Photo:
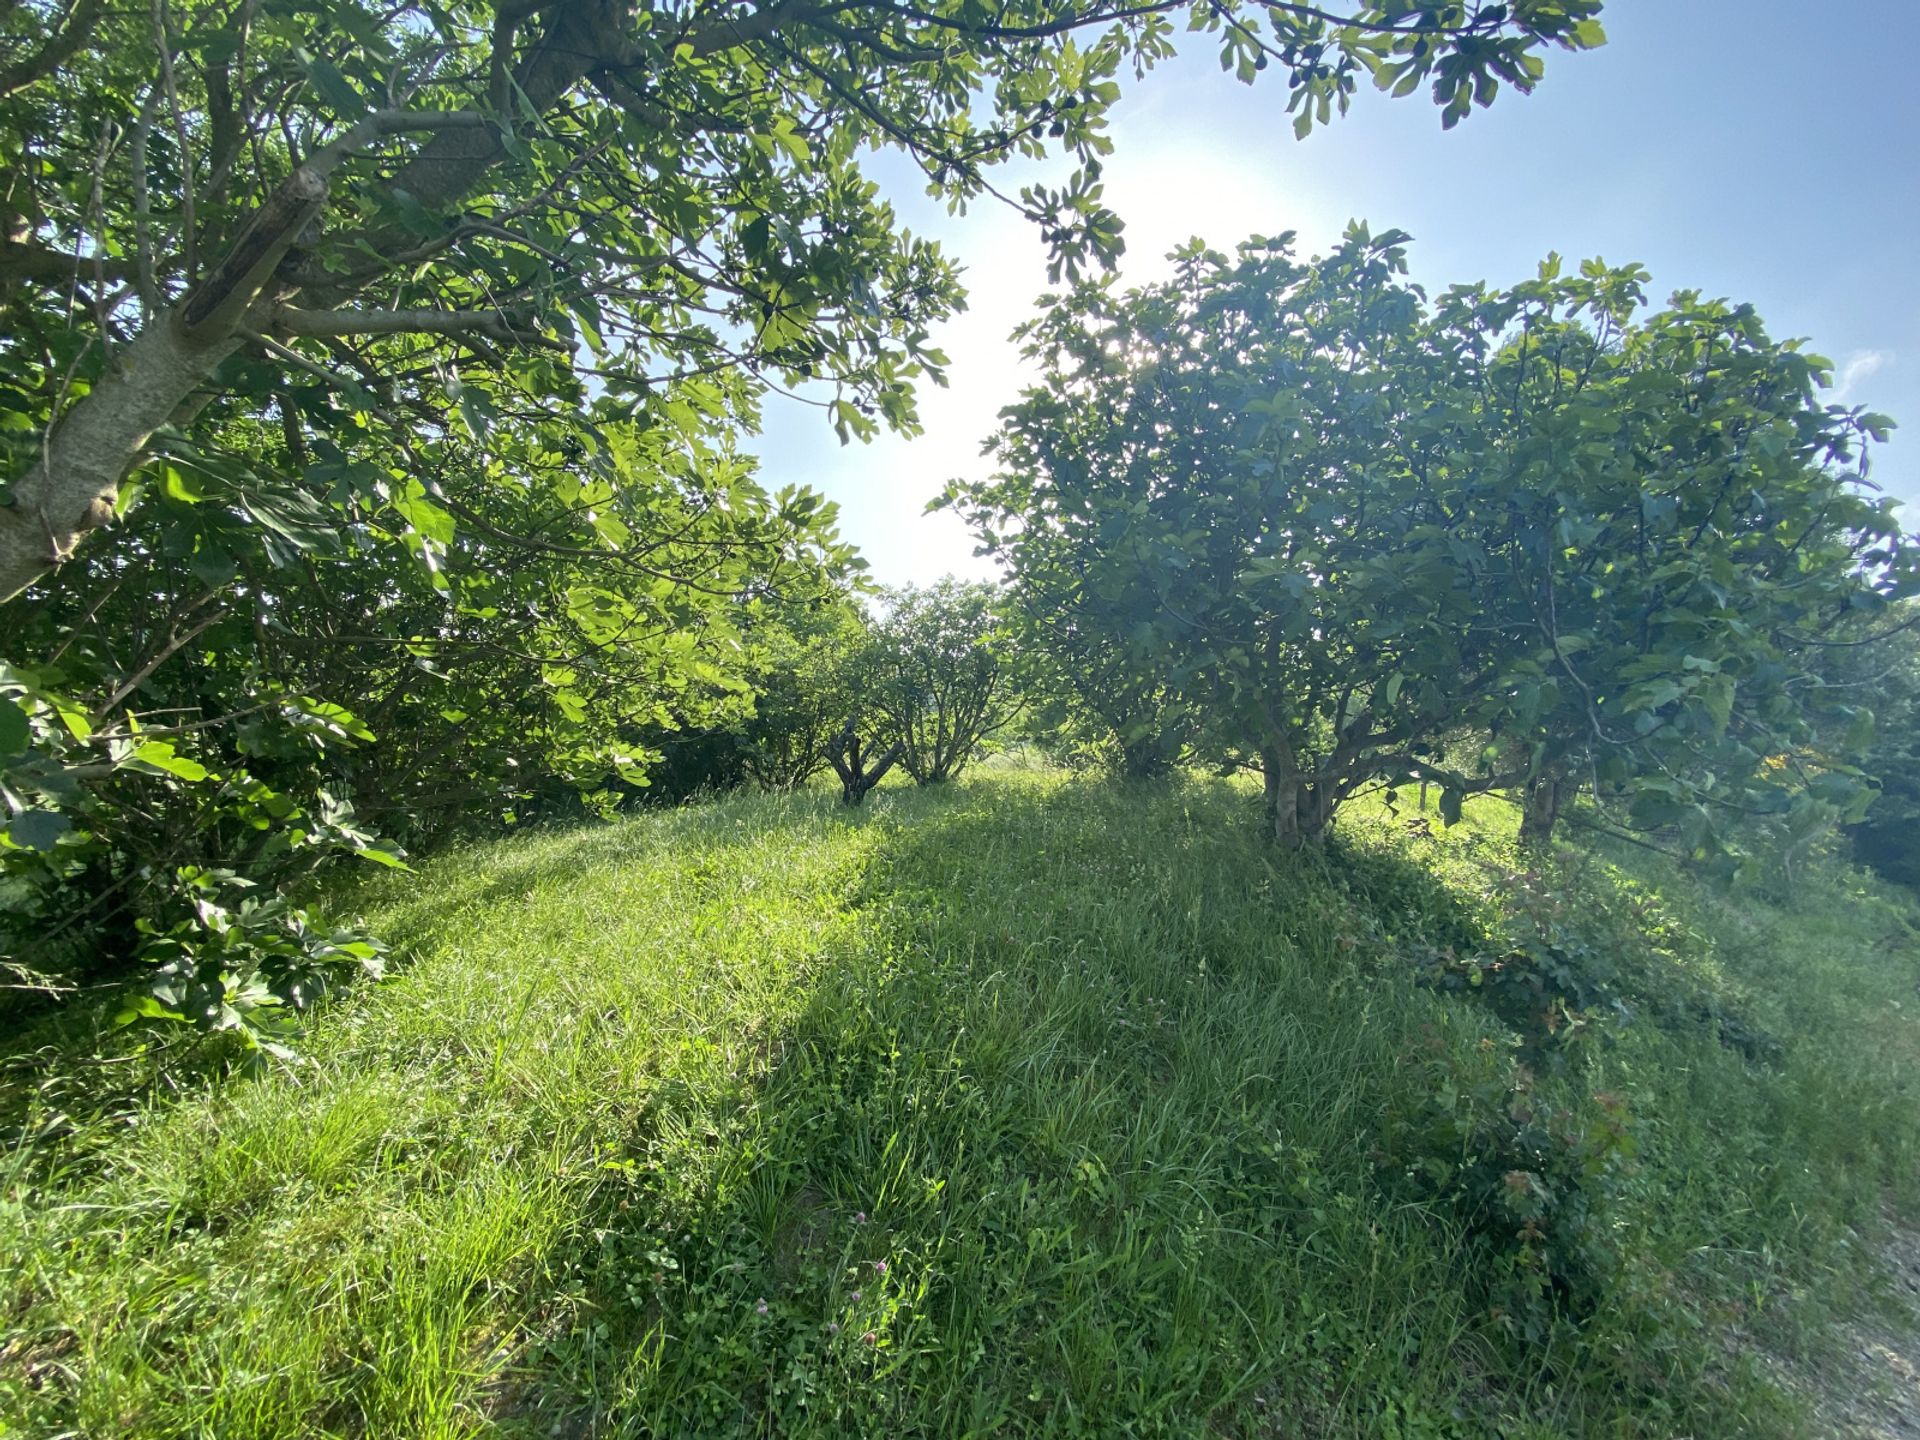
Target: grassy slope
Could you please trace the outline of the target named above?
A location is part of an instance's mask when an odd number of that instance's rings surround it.
[[[1839,870],[1802,878],[1798,901],[1713,896],[1659,873],[1653,856],[1590,858],[1557,883],[1575,907],[1639,905],[1635,922],[1664,936],[1655,989],[1719,1000],[1787,1046],[1780,1062],[1750,1062],[1700,1023],[1635,1024],[1562,1091],[1571,1107],[1602,1086],[1624,1098],[1640,1157],[1601,1220],[1628,1257],[1581,1339],[1517,1340],[1454,1208],[1382,1181],[1382,1115],[1424,1105],[1436,1085],[1507,1068],[1506,1034],[1481,1005],[1410,984],[1403,959],[1417,944],[1493,924],[1512,902],[1499,807],[1432,840],[1382,816],[1355,819],[1335,860],[1276,856],[1253,841],[1250,801],[1222,784],[1147,791],[1007,773],[932,792],[884,791],[858,816],[814,796],[748,798],[464,852],[372,894],[378,919],[417,948],[418,963],[322,1017],[299,1069],[62,1131],[16,1154],[0,1211],[0,1432],[168,1435],[756,1434],[1791,1435],[1804,1419],[1766,1385],[1757,1347],[1811,1344],[1830,1304],[1858,1297],[1882,1207],[1920,1201],[1920,949],[1893,904]]]

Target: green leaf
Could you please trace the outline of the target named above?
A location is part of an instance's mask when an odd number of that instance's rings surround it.
[[[204,491],[195,477],[177,465],[167,464],[163,467],[162,485],[163,491],[169,498],[183,503],[194,504],[204,499]]]
[[[404,495],[396,496],[392,503],[394,508],[415,532],[442,545],[450,544],[454,538],[456,526],[452,514],[426,497],[425,488],[417,481],[413,481]]]
[[[309,57],[306,62],[308,78],[321,97],[340,118],[351,121],[360,119],[368,113],[371,107],[363,95],[334,64],[322,57]]]
[[[766,215],[756,215],[741,230],[742,244],[748,258],[758,263],[767,259],[771,252],[771,227]]]
[[[49,697],[61,722],[76,741],[84,742],[91,738],[93,731],[92,721],[83,709],[62,697]]]
[[[189,782],[195,782],[207,779],[210,773],[207,768],[191,758],[178,755],[172,743],[160,740],[150,740],[136,747],[132,754],[132,760]]]
[[[60,838],[71,830],[71,823],[65,815],[45,810],[28,810],[14,816],[4,832],[8,840],[19,848],[42,852],[51,850]]]
[[[309,696],[295,696],[288,702],[299,716],[319,723],[320,729],[337,738],[369,743],[375,741],[375,735],[354,713],[337,703],[325,701]]]
[[[1829,772],[1815,777],[1808,786],[1808,791],[1814,798],[1827,803],[1844,807],[1852,804],[1865,787],[1861,781],[1855,777]]]
[[[31,729],[29,718],[24,710],[10,698],[0,696],[0,757],[18,755],[24,752],[30,743]]]

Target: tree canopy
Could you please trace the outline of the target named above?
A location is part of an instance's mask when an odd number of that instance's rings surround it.
[[[964,583],[948,578],[926,588],[906,587],[886,594],[886,614],[877,622],[869,662],[872,668],[868,702],[900,745],[901,763],[919,784],[939,783],[958,778],[976,756],[982,743],[1007,726],[1018,712],[1012,670],[1000,626],[998,588],[984,583]]]
[[[1203,719],[1216,753],[1263,771],[1272,833],[1285,840],[1317,839],[1340,802],[1364,786],[1420,778],[1442,784],[1450,811],[1472,790],[1523,787],[1541,837],[1574,783],[1628,804],[1630,824],[1679,828],[1690,850],[1711,845],[1717,814],[1773,814],[1819,802],[1852,814],[1871,793],[1843,759],[1810,752],[1819,692],[1809,689],[1811,646],[1913,589],[1915,548],[1865,482],[1866,448],[1889,427],[1885,417],[1818,399],[1830,364],[1768,334],[1752,310],[1684,292],[1648,315],[1640,268],[1544,263],[1536,279],[1504,290],[1457,286],[1434,301],[1405,278],[1405,235],[1355,226],[1327,257],[1297,262],[1287,237],[1249,241],[1232,258],[1196,244],[1178,253],[1172,281],[1125,292],[1103,277],[1048,300],[1024,333],[1044,378],[1004,413],[994,478],[949,492],[1009,571],[1028,635],[1075,657],[1121,651],[1140,686],[1159,686]]]
[[[912,384],[943,373],[927,327],[955,306],[961,289],[937,246],[904,230],[860,165],[872,146],[902,147],[956,208],[991,192],[990,167],[1011,156],[1065,151],[1080,167],[1060,187],[1030,186],[1017,197],[1067,269],[1118,253],[1119,221],[1100,203],[1099,164],[1118,75],[1171,54],[1176,17],[1216,36],[1225,61],[1248,79],[1278,61],[1302,130],[1344,108],[1361,75],[1402,94],[1428,81],[1449,123],[1505,85],[1532,88],[1546,47],[1598,44],[1597,0],[1425,5],[1369,0],[1342,14],[1286,3],[1025,4],[733,3],[339,3],[315,8],[260,0],[170,0],[127,14],[78,0],[10,6],[0,134],[9,179],[0,267],[6,302],[11,504],[0,511],[0,596],[15,594],[119,511],[122,477],[181,433],[278,415],[288,452],[250,459],[297,470],[302,435],[347,421],[396,449],[467,430],[491,447],[550,442],[555,410],[692,435],[752,422],[757,380],[828,382],[842,434],[913,425]],[[609,444],[571,414],[567,435],[604,477]]]
[[[775,0],[771,3],[483,0],[168,0],[122,9],[86,0],[13,0],[0,15],[0,594],[8,619],[0,687],[0,876],[9,915],[0,944],[24,975],[54,951],[85,965],[142,949],[142,924],[194,927],[253,885],[287,885],[333,854],[390,863],[457,826],[614,803],[645,777],[675,727],[734,734],[754,709],[755,604],[827,604],[859,569],[819,496],[762,483],[738,447],[768,386],[807,387],[845,439],[915,427],[914,387],[945,376],[930,328],[962,303],[960,280],[937,245],[905,228],[862,166],[881,147],[906,152],[949,206],[1009,202],[1040,226],[1059,274],[1074,276],[1120,253],[1120,221],[1102,204],[1100,166],[1121,81],[1169,56],[1184,23],[1242,79],[1284,74],[1300,133],[1344,110],[1362,78],[1401,95],[1428,85],[1445,122],[1541,77],[1545,50],[1600,44],[1599,0],[1151,3]],[[191,1003],[224,1025],[249,967],[236,940]],[[1065,173],[1009,195],[992,183],[1000,161],[1053,154]],[[233,926],[275,955],[298,926],[267,905]]]

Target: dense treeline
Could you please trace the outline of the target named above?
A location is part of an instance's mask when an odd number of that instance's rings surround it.
[[[16,815],[0,863],[8,904],[0,935],[18,989],[51,997],[115,974],[130,957],[154,966],[160,983],[129,1012],[243,1029],[256,1040],[342,975],[383,966],[377,936],[316,925],[289,899],[336,856],[396,865],[453,834],[685,799],[748,784],[789,790],[829,768],[855,730],[920,784],[955,779],[1019,710],[998,640],[997,591],[953,582],[877,595],[877,616],[849,589],[837,547],[783,549],[770,537],[758,596],[742,586],[726,607],[692,617],[666,612],[633,642],[594,632],[595,615],[576,606],[541,624],[556,578],[532,576],[514,641],[493,638],[500,610],[404,643],[377,644],[380,617],[351,604],[352,568],[310,556],[284,589],[235,581],[194,630],[196,663],[153,664],[138,715],[111,704],[87,714],[51,684],[106,675],[117,639],[177,653],[184,624],[177,614],[140,618],[131,589],[112,576],[73,597],[81,617],[55,602],[29,612],[33,636],[61,652],[52,665],[12,668],[4,762],[16,787],[38,786],[47,802]],[[434,579],[498,599],[504,589],[486,547],[453,546]],[[815,526],[830,525],[832,508],[785,496]],[[870,763],[843,791],[856,804],[879,778]],[[371,697],[353,711],[315,696],[343,692]],[[92,749],[114,757],[110,764],[75,763]],[[425,571],[396,568],[427,589]],[[211,710],[227,723],[195,723]]]

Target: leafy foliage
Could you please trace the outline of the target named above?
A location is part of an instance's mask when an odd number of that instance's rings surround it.
[[[793,788],[828,766],[829,751],[847,721],[870,710],[866,697],[871,639],[865,614],[853,603],[841,601],[801,612],[770,613],[756,644],[752,675],[754,714],[743,730],[746,771],[762,787],[779,790]]]
[[[731,4],[291,3],[287,0],[165,0],[149,8],[22,0],[0,16],[0,595],[8,606],[0,714],[5,962],[43,991],[107,974],[137,948],[141,919],[170,934],[200,913],[197,874],[227,870],[270,891],[302,883],[329,854],[391,862],[455,829],[611,806],[645,780],[674,733],[736,734],[753,709],[745,627],[757,599],[798,606],[837,591],[851,565],[817,496],[761,488],[734,447],[767,383],[817,386],[843,439],[914,428],[913,386],[945,374],[928,329],[962,301],[956,273],[936,246],[906,231],[861,166],[876,147],[907,151],[955,208],[989,193],[988,171],[1004,159],[1065,154],[1073,173],[1019,194],[1065,272],[1112,260],[1122,243],[1099,186],[1118,74],[1165,58],[1178,16],[1212,35],[1243,80],[1278,62],[1303,130],[1345,108],[1361,75],[1402,93],[1429,81],[1448,125],[1503,86],[1531,89],[1545,48],[1598,45],[1597,0],[1549,0],[1426,11],[1366,0],[1346,16],[1270,3],[979,7],[772,4],[745,18]],[[762,729],[745,753],[788,779],[814,762],[817,734],[783,759]],[[225,965],[211,931],[202,985]]]
[[[1476,789],[1524,787],[1533,837],[1548,835],[1564,797],[1583,782],[1634,828],[1672,828],[1688,852],[1717,850],[1728,814],[1816,825],[1862,808],[1871,794],[1842,756],[1810,752],[1820,694],[1803,691],[1821,635],[1909,593],[1919,572],[1889,502],[1862,494],[1867,444],[1885,435],[1885,417],[1817,401],[1829,364],[1768,336],[1751,309],[1678,293],[1667,309],[1642,317],[1644,272],[1590,263],[1566,277],[1556,259],[1510,291],[1460,286],[1434,302],[1405,279],[1404,235],[1355,226],[1325,259],[1295,262],[1287,238],[1248,241],[1233,260],[1196,244],[1177,253],[1174,280],[1125,294],[1101,279],[1049,300],[1023,333],[1046,378],[1004,414],[996,477],[949,494],[1009,569],[1027,632],[1090,692],[1103,684],[1098,655],[1122,654],[1140,693],[1169,695],[1202,720],[1213,753],[1264,771],[1269,829],[1280,840],[1317,840],[1340,804],[1369,783],[1438,779],[1449,818]],[[1477,732],[1464,766],[1453,755],[1462,726]]]
[[[662,452],[618,488],[574,479],[569,498],[497,487],[454,469],[428,498],[418,476],[315,440],[313,473],[333,471],[333,488],[303,526],[257,524],[254,498],[190,475],[140,506],[114,550],[92,550],[69,565],[58,590],[11,606],[14,665],[0,681],[16,717],[5,777],[14,817],[0,867],[10,897],[0,947],[22,983],[50,994],[102,978],[145,950],[137,923],[147,919],[180,938],[201,912],[188,872],[229,871],[267,892],[300,884],[334,855],[391,864],[457,830],[610,807],[663,763],[668,736],[736,725],[752,708],[741,622],[763,595],[796,606],[835,598],[853,560],[833,534],[834,511],[803,491],[768,495],[742,464],[719,452]],[[223,976],[239,1013],[252,982],[210,930],[200,984]],[[617,553],[596,548],[595,533],[613,525],[654,537]],[[607,436],[640,452],[660,438],[626,428]],[[443,459],[485,463],[450,438]],[[318,993],[319,966],[297,997]],[[449,505],[475,518],[456,530]]]
[[[1530,1344],[1546,1343],[1562,1319],[1589,1319],[1613,1286],[1623,1256],[1609,1224],[1637,1148],[1621,1096],[1601,1093],[1590,1103],[1572,1103],[1540,1087],[1532,1071],[1522,1064],[1465,1061],[1431,1033],[1406,1058],[1416,1075],[1398,1106],[1386,1113],[1377,1159],[1388,1192],[1445,1204],[1458,1215],[1476,1247],[1474,1271],[1498,1323]]]
[[[1197,726],[1191,715],[1165,685],[1132,670],[1119,647],[1101,645],[1097,637],[1080,632],[1045,639],[1019,638],[1023,624],[1041,618],[1025,608],[1003,607],[1017,687],[1026,704],[1020,724],[1021,736],[1058,763],[1077,769],[1095,764],[1131,780],[1155,780],[1167,778],[1192,755]]]
[[[1040,634],[1097,632],[1144,684],[1162,686],[1200,716],[1214,748],[1259,765],[1268,778],[1268,827],[1281,840],[1318,839],[1340,802],[1380,774],[1410,771],[1456,709],[1458,683],[1486,664],[1472,621],[1474,597],[1454,556],[1421,538],[1439,519],[1436,503],[1422,494],[1408,435],[1446,395],[1449,382],[1425,337],[1419,295],[1404,280],[1403,235],[1354,229],[1326,260],[1300,265],[1289,256],[1290,237],[1248,243],[1234,261],[1197,245],[1179,252],[1173,281],[1122,295],[1110,281],[1090,282],[1045,307],[1025,333],[1048,378],[1009,411],[997,446],[1001,474],[953,500],[965,504],[989,549],[1010,563],[1016,596]]]
[[[1534,0],[1416,10],[1392,0],[1360,0],[1347,15],[1265,0],[1076,6],[1033,0],[988,14],[958,0],[923,9],[876,0],[837,9],[770,4],[745,23],[730,6],[700,0],[639,10],[622,0],[578,4],[300,5],[188,0],[127,14],[79,3],[55,26],[52,0],[33,0],[0,19],[13,76],[0,86],[0,158],[13,181],[4,204],[9,462],[18,507],[0,516],[0,595],[12,596],[115,511],[117,486],[152,432],[180,418],[198,441],[216,424],[283,413],[289,450],[337,404],[390,451],[416,434],[468,430],[508,449],[592,379],[616,411],[683,436],[751,423],[759,381],[822,382],[842,436],[914,426],[912,384],[945,368],[927,329],[960,301],[956,275],[937,247],[903,230],[860,164],[875,147],[905,150],[955,208],[989,193],[988,170],[1007,159],[1065,153],[1078,167],[1060,185],[1028,185],[1015,203],[1042,227],[1058,272],[1117,256],[1120,224],[1099,198],[1105,124],[1123,68],[1147,69],[1172,53],[1176,16],[1217,38],[1225,64],[1248,81],[1278,61],[1301,132],[1345,109],[1361,75],[1402,94],[1428,81],[1449,125],[1504,86],[1532,89],[1546,48],[1599,45],[1598,0]],[[298,474],[299,456],[253,454],[249,476]]]
[[[1010,722],[1017,711],[1010,667],[1002,654],[998,622],[999,595],[995,587],[981,583],[964,583],[948,578],[925,589],[906,588],[888,592],[885,615],[876,626],[872,650],[871,704],[900,745],[901,763],[920,785],[958,778],[986,741]]]
[[[1920,650],[1913,627],[1920,612],[1910,600],[1892,615],[1853,626],[1823,655],[1819,678],[1834,701],[1821,708],[1830,717],[1821,742],[1854,762],[1875,784],[1874,797],[1864,816],[1845,827],[1856,857],[1886,878],[1920,889]],[[1871,738],[1862,743],[1863,722],[1871,722]]]
[[[1465,539],[1484,625],[1502,639],[1498,672],[1469,702],[1498,753],[1536,785],[1558,789],[1584,777],[1599,797],[1625,800],[1623,822],[1637,829],[1674,828],[1685,851],[1718,849],[1730,814],[1816,824],[1863,807],[1871,793],[1841,757],[1810,753],[1823,696],[1808,686],[1823,634],[1875,614],[1915,584],[1915,547],[1900,534],[1892,501],[1866,493],[1867,447],[1891,427],[1886,417],[1818,401],[1831,364],[1767,333],[1753,309],[1680,291],[1663,310],[1641,316],[1645,271],[1587,263],[1570,276],[1553,257],[1532,281],[1503,292],[1457,287],[1436,304],[1434,319],[1462,382],[1479,394],[1474,435],[1448,441],[1447,540]]]

